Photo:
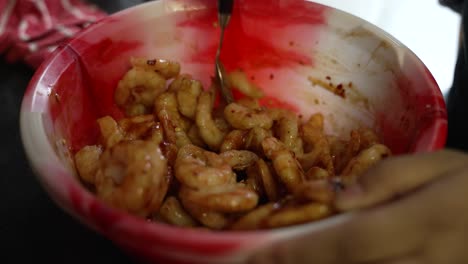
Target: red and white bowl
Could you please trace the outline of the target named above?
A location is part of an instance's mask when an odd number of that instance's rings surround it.
[[[134,56],[169,59],[181,62],[184,73],[189,73],[200,79],[207,88],[214,69],[213,63],[219,34],[215,0],[161,0],[143,4],[108,17],[87,29],[72,40],[58,49],[53,56],[38,69],[25,94],[21,110],[21,130],[23,143],[30,161],[43,186],[58,205],[85,224],[113,241],[123,249],[140,258],[159,263],[241,263],[259,248],[305,233],[320,232],[348,220],[348,215],[342,215],[314,223],[268,231],[244,232],[216,232],[184,229],[146,221],[107,206],[81,186],[71,165],[71,153],[96,139],[97,131],[95,119],[109,114],[118,119],[122,114],[113,102],[113,92],[119,80],[129,67],[129,57]],[[444,100],[432,75],[418,58],[407,48],[383,31],[367,22],[343,12],[308,1],[296,0],[237,0],[221,57],[228,71],[241,67],[267,94],[264,103],[287,107],[307,116],[318,111],[325,115],[327,132],[346,136],[351,129],[364,124],[375,128],[385,143],[397,154],[434,151],[443,147],[446,139],[447,121]],[[345,96],[339,96],[322,86],[344,90]]]

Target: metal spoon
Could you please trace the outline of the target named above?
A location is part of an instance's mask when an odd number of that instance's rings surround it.
[[[218,0],[218,17],[219,25],[221,29],[221,33],[218,48],[216,55],[215,62],[215,70],[216,80],[222,96],[228,105],[234,101],[232,92],[226,79],[226,74],[225,69],[220,60],[220,54],[222,47],[224,36],[224,32],[226,28],[229,23],[231,17],[233,6],[233,0]]]

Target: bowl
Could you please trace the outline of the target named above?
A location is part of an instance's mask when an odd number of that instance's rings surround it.
[[[35,73],[24,96],[21,109],[21,136],[29,160],[44,188],[58,205],[79,221],[110,239],[124,250],[139,258],[158,263],[241,263],[259,248],[306,233],[320,232],[350,219],[346,214],[313,223],[267,231],[243,232],[221,232],[179,228],[146,221],[105,205],[79,183],[73,170],[72,153],[86,144],[91,144],[97,137],[96,118],[111,114],[115,119],[123,116],[113,101],[113,92],[119,80],[129,67],[129,57],[136,56],[171,59],[181,63],[183,72],[192,74],[208,87],[214,68],[214,60],[219,33],[215,0],[163,0],[146,3],[107,17],[58,48],[55,52]],[[254,82],[264,89],[268,102],[295,110],[305,116],[320,112],[325,116],[327,132],[340,136],[348,135],[350,130],[360,125],[373,127],[387,146],[396,154],[436,151],[444,146],[447,132],[447,120],[444,99],[432,75],[420,60],[407,48],[385,32],[363,20],[338,10],[308,1],[294,0],[237,0],[227,33],[221,58],[228,70],[243,69]]]

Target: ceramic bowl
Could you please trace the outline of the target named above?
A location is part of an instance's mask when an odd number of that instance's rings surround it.
[[[81,222],[110,239],[124,250],[139,258],[161,263],[241,263],[259,248],[305,233],[319,232],[347,220],[346,214],[314,223],[268,231],[244,232],[220,232],[184,229],[146,221],[107,206],[81,185],[76,177],[71,160],[71,153],[96,139],[97,132],[95,120],[105,114],[118,118],[123,115],[113,102],[113,92],[119,80],[128,69],[130,56],[171,59],[180,62],[184,73],[189,73],[201,80],[205,87],[209,86],[219,34],[215,0],[161,0],[140,5],[110,16],[83,31],[78,36],[62,46],[37,70],[25,94],[21,110],[21,133],[27,155],[42,185],[58,205]],[[406,47],[380,29],[354,16],[313,2],[297,0],[238,0],[227,32],[221,58],[228,70],[243,69],[252,81],[264,89],[266,96],[264,103],[290,108],[305,116],[318,112],[324,113],[327,133],[345,136],[358,125],[366,125],[375,129],[384,142],[397,154],[434,151],[443,147],[446,139],[447,123],[444,100],[434,78],[421,61]]]

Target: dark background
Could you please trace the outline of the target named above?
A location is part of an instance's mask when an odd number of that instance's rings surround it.
[[[19,112],[24,91],[34,71],[26,65],[19,64],[15,65],[7,64],[0,57],[0,134],[2,142],[0,149],[0,263],[65,263],[110,263],[115,264],[132,263],[129,258],[109,241],[80,224],[56,206],[48,197],[39,184],[32,172],[27,161],[21,141],[19,129]],[[133,0],[88,0],[108,12],[112,13],[145,1]]]

